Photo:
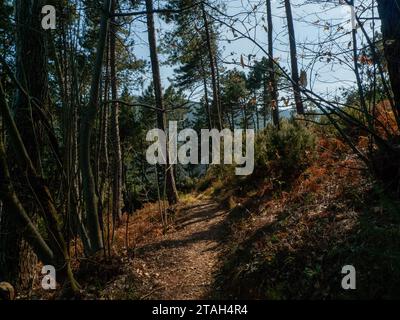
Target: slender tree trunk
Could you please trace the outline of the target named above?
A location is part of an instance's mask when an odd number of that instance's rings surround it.
[[[352,32],[353,54],[354,70],[356,78],[357,86],[360,102],[361,108],[364,114],[365,119],[366,119],[370,126],[372,126],[371,120],[369,114],[367,107],[367,104],[365,98],[364,90],[362,86],[362,80],[360,75],[359,66],[358,46],[357,43],[357,29],[353,27]],[[354,0],[350,0],[350,5],[354,7]]]
[[[205,31],[207,48],[208,50],[209,59],[211,74],[212,85],[213,97],[213,111],[217,113],[217,120],[218,128],[222,130],[222,117],[220,107],[218,88],[217,73],[215,61],[214,52],[212,45],[211,35],[209,23],[206,12],[204,4],[202,4],[202,11]]]
[[[163,103],[163,99],[161,81],[159,63],[158,59],[156,37],[154,23],[153,8],[153,4],[152,0],[146,0],[147,18],[148,35],[150,50],[150,54],[152,69],[154,90],[156,103],[158,109],[163,111],[157,111],[157,121],[159,129],[166,131],[166,117],[165,108]],[[177,191],[175,183],[174,171],[174,167],[171,165],[169,165],[169,153],[167,147],[167,164],[165,167],[166,191],[168,200],[170,205],[176,204],[179,200]]]
[[[204,98],[205,102],[205,108],[207,120],[207,123],[210,131],[212,128],[212,123],[211,118],[209,101],[207,83],[206,68],[205,68],[203,59],[201,58],[202,77],[203,79]]]
[[[270,82],[268,86],[270,94],[272,107],[272,114],[273,124],[279,129],[280,125],[278,96],[277,83],[275,75],[274,59],[273,36],[273,26],[272,15],[271,0],[267,0],[266,5],[267,3],[267,7],[268,41],[268,56],[269,82]],[[297,61],[296,63],[296,69],[297,67]]]
[[[289,39],[290,48],[291,70],[291,74],[293,82],[294,100],[295,98],[296,109],[298,114],[304,114],[304,108],[301,96],[299,82],[299,76],[297,54],[296,43],[294,27],[292,13],[290,0],[284,0],[287,19]]]
[[[260,128],[259,127],[260,117],[258,107],[256,103],[255,108],[256,122],[255,127],[254,125],[256,131],[259,131]]]
[[[106,182],[109,175],[109,150],[108,146],[109,126],[109,117],[110,119],[109,111],[110,105],[106,103],[109,99],[110,87],[110,57],[109,34],[106,41],[107,44],[105,49],[106,53],[104,70],[104,79],[101,85],[103,85],[103,101],[99,118],[99,128],[100,134],[97,145],[96,164],[97,164],[95,181],[98,189],[97,192],[99,196],[98,203],[99,217],[100,227],[104,235],[104,211],[105,203],[108,203],[108,199],[103,196],[109,191],[103,189],[107,186]],[[100,87],[100,93],[102,90]]]
[[[15,216],[20,226],[24,226],[24,235],[34,249],[41,261],[47,264],[51,264],[53,262],[54,256],[53,252],[46,243],[20,202],[12,186],[11,179],[7,163],[5,149],[1,135],[0,138],[0,198],[4,204]],[[8,229],[7,232],[11,232]]]
[[[79,82],[76,61],[71,53],[69,58],[71,69],[71,99],[70,104],[71,120],[70,147],[69,147],[71,166],[66,170],[69,170],[70,182],[69,184],[71,192],[71,211],[73,224],[76,226],[74,233],[79,233],[84,247],[84,251],[87,256],[92,251],[91,248],[90,241],[86,227],[83,222],[81,201],[79,201],[81,192],[81,181],[79,171],[79,161],[78,157],[79,153],[78,146],[78,111],[80,104]]]
[[[263,113],[262,111],[263,117],[263,127],[265,128],[267,124],[267,117],[269,108],[271,108],[271,115],[273,115],[270,96],[271,97],[272,96],[272,92],[268,92],[271,91],[268,85],[268,80],[272,81],[271,80],[269,76],[269,71],[266,71],[263,75]],[[268,67],[269,69],[269,65],[268,63]],[[275,124],[275,120],[273,123]]]
[[[218,52],[215,52],[214,58],[215,60],[216,79],[217,83],[217,88],[218,106],[217,108],[220,126],[221,130],[223,127],[223,116],[224,112],[222,108],[221,95],[221,81],[220,70],[218,60]],[[212,31],[212,27],[210,25],[210,30]],[[212,32],[210,34],[214,34]]]
[[[121,146],[119,128],[119,104],[113,101],[111,115],[111,124],[113,147],[113,164],[112,168],[113,172],[113,217],[115,222],[119,223],[121,219],[121,206],[122,194],[121,190],[122,186],[122,161]],[[116,60],[116,36],[117,31],[115,18],[111,18],[110,35],[110,68],[111,82],[112,100],[117,101],[117,83]],[[111,14],[115,13],[116,4],[116,0],[112,0]]]
[[[88,223],[88,231],[91,243],[92,253],[96,253],[103,248],[103,242],[98,213],[98,201],[96,193],[95,181],[91,161],[91,135],[98,110],[100,81],[107,35],[108,31],[108,14],[110,11],[111,0],[104,0],[101,20],[99,37],[97,49],[96,60],[93,71],[92,78],[89,101],[85,114],[81,122],[80,139],[80,165],[82,176],[83,192],[86,208],[86,216]]]
[[[210,116],[209,101],[208,95],[207,80],[205,76],[203,79],[204,97],[205,108],[207,120],[207,124],[210,131],[212,129],[211,114]]]

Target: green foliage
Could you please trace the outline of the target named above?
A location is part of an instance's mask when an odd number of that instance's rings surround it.
[[[294,176],[298,174],[307,166],[314,155],[315,147],[315,137],[311,130],[298,122],[290,121],[283,121],[279,132],[274,126],[270,125],[257,136],[255,150],[255,174],[263,176],[267,174],[274,180],[287,181]]]
[[[215,196],[223,195],[225,199],[229,192],[233,192],[237,195],[246,195],[258,189],[260,184],[267,181],[272,183],[275,191],[279,194],[281,190],[289,185],[311,162],[315,158],[316,150],[315,136],[312,129],[298,122],[282,120],[281,130],[277,130],[272,124],[265,129],[257,134],[255,145],[255,167],[252,175],[241,177],[235,175],[235,165],[230,165],[210,166],[205,176],[199,180],[197,187],[198,191],[203,192],[207,190]]]
[[[233,165],[211,165],[208,169],[206,174],[199,182],[197,186],[198,191],[202,192],[210,188],[212,188],[214,192],[219,193],[221,188],[228,186],[226,185],[232,186],[234,185],[236,176],[235,175],[235,169]]]
[[[353,119],[354,124],[350,124],[349,122],[344,120],[343,117],[336,115],[331,115],[330,119],[326,116],[321,116],[319,122],[324,125],[324,133],[328,135],[334,136],[342,140],[343,138],[338,131],[332,124],[333,120],[345,135],[346,134],[351,140],[357,141],[362,130],[361,130],[359,125],[356,125],[356,123],[360,123],[366,126],[366,118],[363,113],[351,98],[348,106],[342,108],[341,111],[346,114]]]
[[[237,68],[226,72],[222,78],[221,81],[222,92],[221,99],[223,111],[229,120],[230,127],[233,128],[238,124],[242,127],[247,128],[251,120],[252,113],[250,109],[254,109],[255,106],[248,103],[250,99],[250,93],[247,87],[246,77],[245,73],[237,70]],[[236,120],[240,119],[241,124]]]
[[[121,99],[127,103],[132,104],[138,103],[140,105],[134,106],[129,106],[121,105],[120,110],[120,134],[123,151],[123,161],[125,169],[125,188],[126,198],[139,198],[140,201],[150,201],[158,199],[157,176],[156,167],[147,163],[146,156],[146,152],[148,148],[152,143],[146,141],[147,132],[157,127],[156,120],[157,116],[155,111],[145,106],[155,106],[154,89],[151,84],[140,97],[132,97],[126,87],[122,94]],[[168,121],[178,121],[179,125],[178,130],[188,127],[187,119],[188,107],[187,99],[181,91],[177,91],[173,87],[169,87],[165,90],[164,97],[165,106],[168,111]],[[185,191],[191,191],[193,188],[194,181],[188,176],[184,166],[176,165],[176,182],[180,190]],[[159,181],[163,181],[163,172],[159,168]]]

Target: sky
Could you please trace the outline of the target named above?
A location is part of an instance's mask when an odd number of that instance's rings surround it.
[[[294,20],[298,54],[299,70],[306,71],[308,78],[308,88],[327,97],[331,97],[340,94],[339,87],[349,88],[355,85],[355,77],[352,69],[351,42],[351,7],[344,5],[339,5],[337,0],[334,5],[311,4],[303,5],[308,0],[292,0],[292,8]],[[248,25],[257,26],[251,30],[251,35],[263,48],[267,48],[267,34],[264,26],[263,15],[265,19],[265,0],[259,1],[243,0],[224,1],[227,15],[234,15]],[[222,26],[220,34],[220,46],[223,50],[222,58],[227,64],[223,65],[229,69],[235,67],[231,62],[239,62],[242,54],[246,64],[253,64],[247,58],[249,54],[255,55],[258,60],[264,55],[261,49],[250,40],[244,39],[233,41],[232,32],[229,28]],[[274,31],[274,42],[275,58],[278,58],[281,65],[290,71],[288,40],[284,7],[280,0],[273,0],[272,4]],[[135,57],[149,61],[149,55],[145,19],[136,23],[136,44],[134,49]],[[173,67],[163,65],[160,70],[164,88],[170,84],[169,79],[173,77]],[[333,45],[330,41],[321,47],[313,44],[322,42],[333,34],[338,38]],[[315,51],[332,53],[328,61],[326,56],[320,60],[315,61]],[[164,24],[161,20],[156,18],[156,27],[159,32],[164,31],[171,27]],[[256,14],[249,15],[245,13],[257,5]],[[239,22],[234,26],[241,31],[245,30]],[[363,39],[362,32],[358,31],[359,42],[362,43]],[[165,61],[166,57],[160,55],[160,62]],[[243,69],[240,65],[236,67],[247,72],[248,68]],[[379,31],[379,25],[376,21],[375,29]],[[356,1],[356,11],[361,10]],[[145,86],[149,83],[150,79],[146,79]],[[359,0],[359,4],[368,2]],[[339,26],[344,28],[338,31]]]

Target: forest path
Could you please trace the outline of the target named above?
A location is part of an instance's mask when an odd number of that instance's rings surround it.
[[[176,219],[174,230],[170,230],[167,234],[151,240],[145,244],[141,244],[137,249],[137,257],[146,264],[146,270],[149,276],[157,279],[157,288],[145,298],[147,299],[183,300],[210,299],[217,290],[214,286],[214,277],[220,266],[220,257],[223,251],[226,232],[226,224],[227,212],[220,209],[217,202],[210,200],[199,200],[182,209]]]

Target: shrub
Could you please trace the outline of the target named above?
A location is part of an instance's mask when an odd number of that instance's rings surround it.
[[[279,131],[271,125],[258,134],[256,139],[255,154],[255,174],[259,175],[263,175],[267,174],[272,180],[276,180],[284,182],[288,182],[290,179],[299,174],[305,169],[315,155],[315,137],[311,130],[299,123],[294,121],[283,121]]]
[[[298,122],[292,121],[282,121],[281,129],[277,130],[274,126],[270,125],[262,131],[257,134],[255,144],[255,166],[253,174],[249,176],[235,176],[235,165],[210,166],[206,174],[199,182],[197,190],[201,192],[211,188],[214,194],[220,194],[221,190],[235,189],[237,195],[242,194],[241,190],[245,193],[255,189],[259,188],[261,182],[266,179],[276,185],[283,186],[300,174],[309,165],[315,154],[316,148],[315,137],[311,129]]]
[[[219,189],[225,184],[231,184],[235,177],[235,167],[232,165],[210,165],[205,176],[200,179],[197,187],[197,191],[202,192],[212,187],[215,189]]]

